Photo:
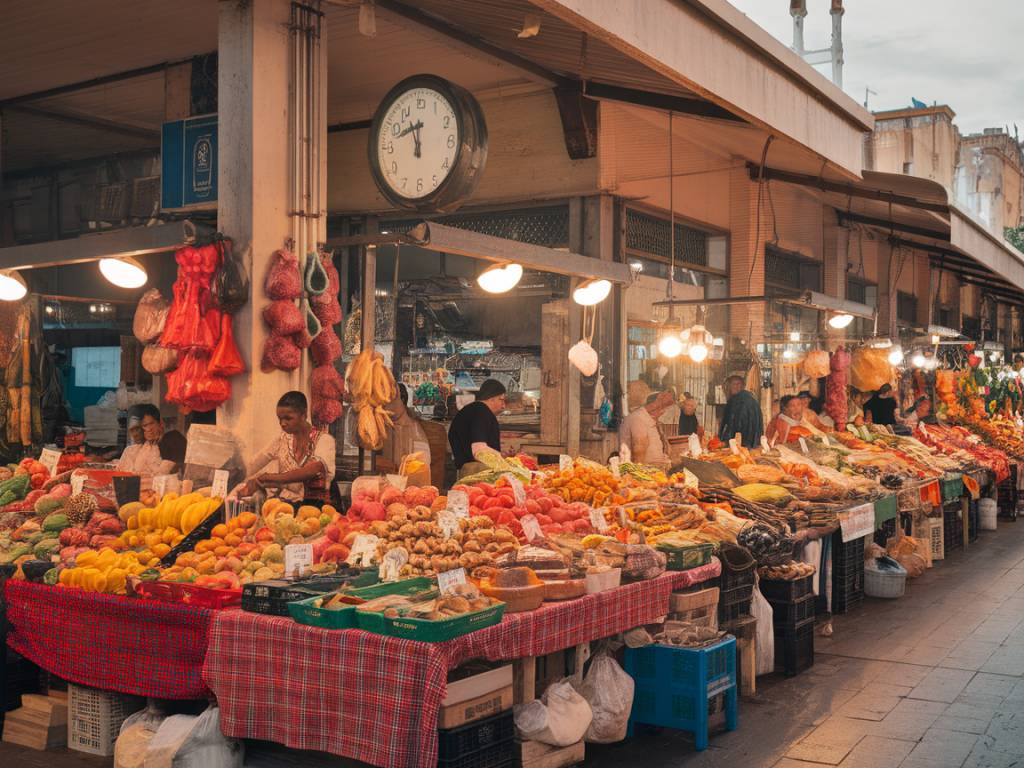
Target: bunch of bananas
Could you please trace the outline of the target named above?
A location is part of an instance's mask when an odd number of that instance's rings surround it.
[[[354,407],[358,414],[358,436],[364,447],[373,450],[380,450],[383,446],[386,430],[393,425],[392,418],[384,406],[396,398],[398,393],[397,386],[391,373],[385,365],[383,356],[371,349],[366,349],[350,362],[346,370],[346,382]]]

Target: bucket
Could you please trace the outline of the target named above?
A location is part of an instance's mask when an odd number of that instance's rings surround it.
[[[997,530],[997,503],[995,499],[987,498],[983,498],[978,501],[979,515],[979,526],[981,530]]]

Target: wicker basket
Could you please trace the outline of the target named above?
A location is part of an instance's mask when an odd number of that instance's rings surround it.
[[[900,565],[899,570],[880,570],[873,561],[869,561],[865,563],[864,580],[864,594],[870,597],[891,599],[904,596],[907,573]]]

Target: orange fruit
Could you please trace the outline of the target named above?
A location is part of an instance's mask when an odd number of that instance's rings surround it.
[[[253,512],[243,512],[233,519],[237,521],[239,526],[243,528],[250,528],[256,523],[257,517]]]
[[[227,545],[234,547],[238,545],[242,540],[242,536],[236,532],[231,532],[224,537],[224,540]]]
[[[223,524],[219,524],[214,526],[211,533],[212,537],[223,538],[228,534],[229,530],[227,525]]]
[[[233,550],[233,548],[225,544],[216,547],[213,551],[215,556],[220,557],[225,557],[230,554]]]

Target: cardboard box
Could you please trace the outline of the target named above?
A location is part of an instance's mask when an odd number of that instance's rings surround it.
[[[512,708],[513,704],[513,687],[510,685],[504,688],[486,693],[474,698],[442,706],[439,711],[438,720],[438,728],[443,729],[456,728],[498,714]]]

